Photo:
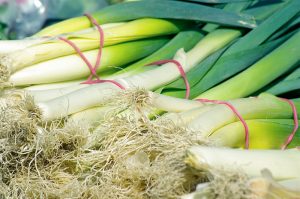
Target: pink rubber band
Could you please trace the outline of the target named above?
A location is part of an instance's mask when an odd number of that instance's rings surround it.
[[[65,38],[61,37],[59,37],[59,39],[65,42],[71,46],[86,64],[88,67],[93,76],[98,80],[99,79],[98,75],[97,75],[95,70],[94,70],[92,65],[91,64],[82,52],[76,45],[76,44],[69,40]]]
[[[237,117],[238,117],[242,124],[245,130],[245,149],[249,149],[249,129],[247,124],[241,115],[233,105],[228,102],[216,100],[202,99],[196,99],[197,101],[202,102],[208,102],[216,104],[223,104],[229,107]]]
[[[65,38],[61,37],[58,38],[71,46],[77,53],[87,65],[91,73],[87,81],[81,83],[84,84],[91,84],[104,83],[106,82],[114,84],[120,88],[124,90],[126,88],[119,83],[113,80],[100,80],[100,78],[96,72],[98,67],[99,67],[101,60],[102,53],[102,49],[104,45],[104,33],[102,29],[95,19],[90,15],[89,14],[85,14],[85,15],[91,22],[93,24],[96,26],[98,31],[100,35],[100,41],[99,48],[95,65],[94,64],[94,68],[92,65],[82,52],[76,45],[76,44],[69,40]],[[97,78],[95,79],[97,80],[92,80],[93,77]]]
[[[104,34],[103,30],[94,18],[90,15],[89,14],[85,14],[86,17],[90,20],[93,25],[95,25],[99,33],[99,40],[100,40],[98,53],[97,56],[96,62],[94,66],[93,71],[92,73],[88,78],[88,82],[90,80],[92,80],[93,75],[91,75],[95,73],[96,73],[97,70],[100,64],[102,55],[102,50],[104,46]]]
[[[150,64],[147,65],[159,65],[167,63],[172,63],[176,65],[184,81],[186,88],[186,92],[185,99],[189,99],[190,93],[190,86],[185,72],[182,66],[178,61],[170,59],[171,60],[163,60],[154,62]]]
[[[282,100],[288,102],[291,107],[293,112],[294,124],[294,128],[292,132],[288,137],[285,142],[282,146],[281,149],[284,150],[288,147],[288,145],[292,142],[295,135],[299,127],[298,120],[297,110],[295,105],[294,102],[288,99],[283,98],[279,98]]]
[[[106,83],[106,82],[114,84],[120,88],[120,89],[125,90],[125,87],[124,87],[119,83],[113,80],[100,80],[100,77],[97,75],[97,79],[96,80],[92,80],[93,74],[98,74],[96,72],[98,68],[100,65],[102,54],[102,50],[104,46],[104,34],[103,30],[96,20],[90,15],[89,14],[85,14],[85,15],[90,21],[93,25],[95,25],[99,33],[100,40],[98,53],[97,56],[96,62],[93,69],[91,71],[92,74],[87,78],[89,79],[81,84],[93,84],[102,83]]]

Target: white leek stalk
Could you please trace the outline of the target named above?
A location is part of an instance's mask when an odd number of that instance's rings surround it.
[[[171,97],[159,94],[149,91],[145,92],[145,96],[147,96],[147,102],[153,109],[157,109],[170,112],[178,112],[187,111],[192,109],[193,111],[196,107],[200,107],[204,106],[204,104],[199,102]],[[108,115],[111,114],[119,114],[115,112],[117,111],[116,110],[121,112],[119,113],[123,115],[128,113],[127,110],[120,110],[120,108],[111,106],[107,106],[103,105],[105,106],[100,106],[92,108],[87,109],[71,115],[70,119],[77,122],[84,121],[88,124],[92,126],[96,125]],[[131,94],[134,95],[134,89]],[[163,117],[165,118],[172,119],[169,117]]]
[[[300,187],[300,183],[299,179],[295,179],[276,182],[271,176],[264,176],[260,177],[255,177],[251,179],[247,179],[243,182],[241,182],[237,179],[227,179],[228,185],[225,179],[219,181],[213,178],[211,182],[203,183],[197,185],[196,191],[190,194],[185,195],[180,198],[184,199],[196,199],[203,198],[207,199],[224,198],[249,198],[272,199],[282,199],[280,198],[289,199],[294,199],[299,198],[300,193],[299,189]],[[220,183],[225,183],[221,186]],[[211,175],[215,175],[213,172]],[[238,172],[237,170],[233,172]],[[233,189],[229,191],[228,189]]]
[[[203,114],[204,114],[213,108],[216,105],[204,105],[206,106],[197,107],[199,108],[194,108],[189,110],[183,111],[179,113],[168,113],[164,115],[163,114],[163,118],[168,119],[172,121],[176,124],[183,125],[187,125],[193,120]],[[198,103],[200,103],[199,101]]]
[[[94,127],[98,126],[101,122],[102,120],[109,116],[108,114],[112,113],[113,109],[112,107],[106,106],[98,106],[100,107],[91,108],[74,114],[69,117],[69,121],[74,122],[82,122],[89,126]]]
[[[284,119],[284,118],[288,119],[293,117],[293,113],[292,109],[288,103],[277,98],[271,95],[263,94],[256,98],[246,98],[231,100],[230,102],[237,110],[240,114],[245,120],[254,119],[276,119]],[[228,106],[221,104],[215,106],[209,111],[203,114],[196,118],[189,124],[189,128],[202,132],[204,136],[209,136],[218,129],[230,123],[239,121],[238,117],[235,114]]]
[[[206,171],[212,168],[221,168],[230,169],[236,168],[240,169],[244,172],[251,177],[259,177],[262,170],[267,169],[271,172],[276,180],[285,180],[299,178],[300,176],[299,168],[300,168],[300,153],[298,149],[291,149],[283,151],[281,150],[247,150],[237,149],[219,148],[209,147],[195,146],[188,149],[187,154],[186,162],[192,167],[197,169]]]
[[[45,84],[41,84],[29,86],[24,88],[25,91],[42,91],[56,89],[66,88],[68,87],[77,85],[83,82],[85,80],[83,79],[81,80],[76,80],[63,82],[55,83]]]
[[[31,38],[33,39],[15,40],[1,40],[0,43],[0,55],[5,55],[3,54],[11,53],[15,51],[22,50],[30,46],[36,45],[44,42],[49,40],[49,38]]]
[[[33,97],[35,101],[35,102],[39,102],[46,101],[59,97],[88,86],[87,84],[82,84],[82,82],[86,81],[86,79],[82,79],[80,80],[70,81],[58,83],[46,84],[36,85],[27,87],[23,89],[10,91],[10,90],[5,91],[4,93],[22,97],[24,95],[29,95]],[[132,70],[124,72],[125,73],[115,74],[115,73],[111,75],[101,74],[101,79],[106,80],[115,80],[115,79],[127,77],[134,74],[138,74],[140,72],[151,70],[155,69],[155,67],[143,67],[143,68],[136,70]]]

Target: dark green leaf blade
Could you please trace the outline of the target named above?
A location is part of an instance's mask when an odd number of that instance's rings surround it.
[[[219,4],[225,3],[229,3],[244,2],[251,2],[256,0],[180,0],[183,1],[190,1],[204,3]],[[179,1],[177,0],[172,0],[175,1]]]
[[[281,38],[275,41],[262,45],[258,47],[247,50],[242,51],[229,55],[225,55],[220,58],[214,66],[201,80],[193,89],[197,89],[201,93],[207,90],[238,73],[244,70],[263,57],[269,53],[285,41],[291,36],[289,35]]]
[[[232,46],[229,49],[226,53],[227,55],[233,53],[252,48],[257,46],[264,42],[267,39],[275,32],[287,22],[300,12],[300,1],[298,0],[291,0],[291,2],[289,3],[280,10],[276,12],[256,28],[254,29],[242,38]]]
[[[122,3],[107,7],[92,15],[101,23],[108,23],[124,21],[147,17],[174,19],[200,21],[214,23],[231,26],[252,28],[256,27],[256,23],[252,16],[246,15],[241,15],[234,13],[211,7],[198,4],[185,2],[165,0],[166,1],[154,0],[150,1],[138,1],[128,2]]]
[[[277,84],[273,87],[265,91],[266,92],[270,93],[274,95],[281,95],[292,91],[299,90],[300,90],[300,78],[298,79],[296,79],[283,81]]]
[[[296,69],[289,74],[283,78],[275,82],[271,85],[265,88],[262,92],[266,92],[271,93],[275,95],[279,95],[283,94],[296,90],[300,90],[300,64]]]
[[[136,70],[143,67],[150,67],[152,66],[147,66],[145,65],[150,64],[156,61],[167,59],[171,59],[174,56],[178,49],[182,48],[186,51],[188,51],[198,43],[201,38],[203,38],[204,34],[203,34],[197,30],[185,30],[187,31],[182,31],[179,33],[173,38],[165,45],[161,48],[149,56],[132,64],[128,66],[123,70],[115,74],[121,74],[127,71],[131,71]]]
[[[240,2],[238,3],[229,3],[224,6],[223,10],[232,12],[237,13],[239,13],[250,5],[250,2]],[[220,26],[221,25],[210,23],[206,24],[202,29],[203,31],[210,32],[214,30]]]

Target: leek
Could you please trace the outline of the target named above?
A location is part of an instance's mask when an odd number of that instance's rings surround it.
[[[105,75],[101,74],[101,79],[116,79],[132,75],[149,70],[156,68],[153,66],[149,67],[145,65],[161,59],[169,59],[173,57],[177,49],[183,46],[185,50],[189,50],[202,38],[202,34],[195,30],[190,30],[188,31],[182,31],[163,47],[154,53],[147,57],[111,75]],[[78,80],[60,83],[45,84],[41,85],[36,85],[24,88],[25,92],[30,95],[34,97],[35,101],[39,102],[40,101],[46,101],[63,95],[79,89],[86,86],[78,85],[86,80],[82,79],[82,80]]]
[[[128,66],[121,71],[116,73],[117,74],[121,74],[125,72],[139,70],[140,68],[144,68],[148,66],[144,66],[146,65],[154,62],[159,60],[170,59],[175,55],[176,51],[180,48],[184,48],[185,51],[189,51],[196,43],[198,43],[201,38],[203,38],[203,34],[198,31],[194,30],[187,30],[179,33],[163,47],[149,56]]]
[[[42,103],[37,104],[43,112],[42,118],[45,120],[51,120],[69,115],[89,108],[97,106],[97,104],[101,104],[102,101],[114,91],[119,90],[115,85],[108,83],[104,83],[102,84],[92,85],[86,88],[80,89],[61,97]],[[223,47],[231,41],[240,35],[240,32],[226,29],[218,29],[205,37],[191,50],[185,55],[182,50],[177,53],[177,59],[182,65],[185,71],[188,71],[205,58],[212,53]],[[115,80],[126,88],[132,88],[137,87],[144,88],[148,90],[153,90],[164,85],[169,83],[178,77],[180,74],[175,65],[171,63],[169,63],[157,68],[137,75]]]
[[[240,171],[227,171],[229,170],[222,171],[214,170],[210,172],[211,177],[210,182],[198,184],[195,192],[183,196],[182,199],[190,199],[205,198],[209,199],[222,198],[234,198],[238,199],[243,198],[252,198],[269,199],[282,198],[289,199],[298,198],[297,196],[300,194],[299,189],[300,184],[300,179],[296,179],[280,181],[275,181],[272,176],[272,175],[268,170],[264,169],[262,172],[262,177],[250,177],[244,174]]]
[[[289,35],[279,39],[248,50],[244,50],[228,55],[224,55],[220,57],[214,62],[209,62],[209,67],[205,70],[205,62],[203,62],[193,70],[187,73],[187,76],[190,81],[191,89],[191,98],[195,98],[200,94],[212,87],[225,80],[239,72],[244,70],[251,65],[273,50],[279,45],[289,38]],[[178,80],[164,88],[163,93],[169,95],[173,95],[173,92],[176,91],[185,89],[184,84],[182,79],[178,79]]]
[[[226,53],[226,54],[230,54],[242,50],[250,49],[259,45],[265,41],[266,40],[275,32],[298,13],[300,10],[300,1],[295,0],[291,0],[293,1],[290,1],[279,10],[265,20],[256,28],[251,31],[232,46],[230,48]]]
[[[299,170],[300,166],[300,160],[299,151],[296,149],[290,149],[285,151],[279,150],[244,150],[238,149],[216,148],[210,147],[194,146],[187,150],[187,155],[186,162],[192,167],[199,170],[207,170],[215,168],[223,168],[227,169],[231,168],[239,168],[244,172],[251,177],[259,177],[262,170],[267,168],[271,172],[276,180],[286,180],[299,178],[300,176]]]
[[[274,95],[281,95],[285,94],[289,92],[296,91],[300,89],[300,78],[297,79],[287,80],[281,82],[277,84],[273,87],[267,90],[265,91]]]
[[[0,43],[0,55],[2,55],[3,57],[4,54],[11,53],[15,51],[24,49],[24,48],[39,44],[45,42],[49,40],[48,38],[31,38],[33,39],[15,40],[1,40]]]
[[[189,116],[197,114],[198,115],[199,110],[194,114],[190,114],[189,110],[193,110],[199,107],[204,107],[204,103],[200,103],[195,101],[191,101],[184,99],[180,99],[162,95],[156,93],[150,92],[145,92],[145,95],[147,95],[147,102],[152,108],[170,112],[173,113],[185,112],[189,112]],[[101,121],[108,117],[112,114],[116,114],[120,113],[122,115],[127,114],[127,110],[122,109],[122,105],[115,107],[107,105],[100,106],[87,109],[74,114],[70,115],[69,119],[74,122],[78,122],[83,121],[90,126],[95,127],[101,123]],[[162,118],[176,122],[173,115],[173,117],[169,115]],[[205,106],[206,108],[210,106]]]
[[[4,95],[9,95],[20,96],[29,95],[33,97],[36,102],[46,101],[59,97],[88,86],[87,84],[83,84],[81,83],[86,81],[86,79],[79,79],[81,80],[77,80],[64,82],[45,84],[39,84],[27,87],[23,89],[7,89],[3,91]],[[101,79],[104,80],[115,80],[121,78],[128,77],[139,73],[144,72],[151,70],[152,70],[156,67],[143,67],[143,68],[136,70],[126,71],[121,73],[115,72],[117,73],[109,74],[111,73],[105,74],[101,73]]]
[[[23,69],[11,75],[8,82],[16,86],[21,86],[33,84],[52,83],[57,82],[61,82],[71,80],[75,80],[80,78],[87,77],[90,73],[89,69],[86,65],[81,59],[78,55],[69,55],[39,63]],[[107,47],[103,48],[101,64],[97,71],[97,72],[101,72],[106,70],[113,69],[113,67],[119,67],[144,57],[152,53],[166,43],[169,40],[166,38],[155,38],[153,39],[143,40],[125,43]],[[93,63],[96,61],[98,50],[91,50],[93,51],[88,51],[84,54],[90,62]]]
[[[249,128],[249,138],[250,142],[249,149],[280,149],[283,143],[293,130],[294,126],[294,121],[291,119],[255,119],[251,120],[245,120]],[[234,122],[222,127],[214,132],[210,137],[214,140],[221,146],[235,147],[240,148],[244,147],[245,138],[245,134],[244,129],[240,122]],[[293,140],[288,147],[290,148],[294,148],[300,145],[300,130],[298,130]]]
[[[229,102],[233,105],[245,120],[256,119],[290,119],[293,117],[293,113],[292,109],[288,103],[270,95],[263,94],[257,98],[250,98],[230,100]],[[201,132],[204,136],[208,136],[212,135],[215,131],[224,126],[233,122],[239,121],[238,119],[231,109],[224,105],[217,105],[209,111],[202,115],[194,119],[189,125],[190,128]],[[300,103],[295,103],[298,110]],[[300,113],[297,114],[300,116]]]
[[[103,29],[104,33],[104,46],[108,46],[130,41],[157,36],[176,34],[184,26],[182,22],[169,21],[160,19],[155,19],[147,18],[129,22],[119,26]],[[10,74],[15,72],[25,67],[45,61],[75,53],[74,49],[62,41],[54,38],[38,44],[33,45],[19,51],[7,54],[0,60],[0,70],[6,71]],[[79,34],[71,34],[66,37],[76,45],[83,51],[91,50],[99,48],[99,32],[95,30],[91,33]],[[141,26],[146,23],[148,26]]]
[[[153,1],[137,1],[133,2],[122,3],[107,7],[91,15],[101,24],[126,21],[135,19],[148,17],[159,18],[174,19],[203,21],[234,26],[252,28],[256,27],[256,23],[251,16],[245,15],[241,16],[237,14],[219,9],[192,3],[168,1],[158,1],[154,4]],[[86,17],[76,17],[50,26],[37,33],[36,36],[55,35],[70,32],[72,32],[88,28],[92,25]]]
[[[0,55],[4,55],[28,48],[38,45],[46,43],[50,43],[55,41],[57,36],[56,35],[51,37],[47,36],[37,37],[31,37],[25,38],[21,40],[4,40],[0,41]],[[103,24],[101,27],[105,32],[107,29],[123,25],[126,23],[110,23],[108,24]],[[94,31],[93,28],[88,28],[90,29],[86,29],[76,32],[69,33],[64,35],[65,36],[69,36],[76,35],[78,36],[84,33],[88,33],[89,32]]]
[[[281,75],[286,72],[299,62],[300,58],[299,54],[300,50],[300,30],[289,39],[269,54],[263,58],[246,70],[242,72],[236,76],[213,88],[205,92],[198,96],[199,98],[216,99],[222,100],[231,99],[249,96],[253,93],[262,88]],[[271,71],[266,73],[265,71],[271,70]]]
[[[300,70],[299,65],[297,69],[296,69],[287,76],[269,87],[270,88],[267,88],[265,92],[272,93],[270,94],[277,95],[281,95],[292,91],[299,90],[300,88],[299,84],[300,80]]]

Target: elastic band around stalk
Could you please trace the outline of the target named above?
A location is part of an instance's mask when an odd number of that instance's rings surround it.
[[[162,60],[154,62],[150,64],[147,65],[160,65],[168,63],[172,63],[176,65],[184,81],[186,88],[186,92],[185,99],[189,99],[190,93],[190,86],[185,72],[181,64],[179,64],[181,63],[175,60],[171,59],[169,60]]]
[[[94,77],[98,80],[100,79],[97,73],[96,72],[100,64],[102,53],[102,49],[104,45],[104,34],[102,29],[100,26],[92,16],[88,14],[85,14],[85,15],[91,22],[93,24],[96,26],[100,35],[100,39],[99,48],[96,60],[94,67],[92,65],[87,59],[82,52],[76,45],[76,44],[69,40],[65,38],[61,37],[59,37],[59,39],[69,44],[73,48],[86,64],[88,67],[91,73],[91,75],[89,76],[87,81],[82,83],[84,84],[90,81]]]
[[[94,70],[90,76],[88,77],[88,81],[91,80],[92,80],[93,75],[92,75],[94,71],[95,74],[100,64],[102,55],[102,50],[104,46],[104,33],[102,28],[101,27],[94,18],[90,15],[89,14],[85,14],[85,15],[90,21],[94,26],[96,26],[97,29],[99,33],[99,46],[96,62],[93,69]]]
[[[229,107],[237,117],[238,117],[242,124],[245,130],[245,149],[249,149],[249,129],[247,124],[241,115],[233,105],[228,102],[216,100],[202,99],[196,99],[197,101],[202,102],[208,102],[216,104],[223,104]]]
[[[97,75],[97,80],[92,80],[93,75],[94,73],[97,74],[96,71],[100,65],[102,54],[102,50],[104,46],[104,34],[103,30],[96,20],[90,15],[89,14],[85,14],[85,15],[90,21],[93,25],[95,25],[99,33],[99,48],[95,65],[94,66],[93,71],[91,71],[92,74],[87,78],[89,79],[81,84],[92,84],[103,83],[107,82],[115,84],[115,85],[124,90],[126,88],[122,86],[122,85],[117,82],[113,80],[100,80],[100,77]]]
[[[58,38],[71,46],[77,53],[87,65],[91,73],[87,81],[81,83],[84,84],[92,84],[103,83],[108,82],[114,84],[119,87],[119,88],[124,90],[126,88],[119,83],[113,80],[100,80],[100,78],[96,72],[100,64],[102,53],[102,49],[104,45],[104,33],[102,29],[95,19],[90,15],[89,14],[85,14],[91,22],[93,24],[96,26],[98,31],[100,35],[100,41],[99,48],[95,65],[94,64],[94,68],[92,65],[87,59],[81,51],[76,45],[76,44],[69,40],[65,38],[61,37]],[[92,80],[93,77],[97,78],[95,79],[97,80]]]
[[[80,57],[86,64],[88,67],[90,71],[92,76],[94,76],[98,81],[99,79],[99,78],[96,72],[93,68],[93,67],[89,61],[82,52],[76,45],[76,44],[71,41],[67,39],[62,37],[57,37],[61,40],[65,42],[71,46],[72,48],[73,46],[73,48]]]
[[[297,110],[295,105],[294,102],[288,99],[280,98],[282,100],[288,102],[291,107],[293,112],[294,124],[294,128],[292,132],[288,137],[285,142],[280,149],[285,150],[292,141],[299,127],[298,120]]]

